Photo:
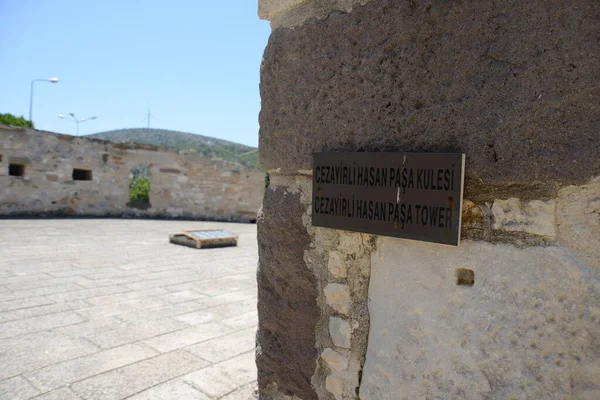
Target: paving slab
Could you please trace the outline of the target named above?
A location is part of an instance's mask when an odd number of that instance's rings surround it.
[[[220,398],[227,395],[252,382],[256,379],[256,367],[254,364],[254,352],[250,352],[186,375],[183,379],[203,392],[214,398]]]
[[[256,328],[247,328],[200,343],[187,348],[187,351],[215,364],[245,353],[252,351],[255,347],[255,340]]]
[[[122,399],[174,378],[195,370],[201,369],[207,366],[207,362],[184,351],[180,350],[152,358],[79,381],[70,386],[74,392],[85,399],[110,400]]]
[[[122,322],[120,326],[114,329],[89,336],[89,340],[103,349],[107,349],[125,344],[153,338],[157,336],[172,332],[177,336],[181,335],[181,330],[187,328],[186,324],[167,317],[159,320],[135,322],[134,323]]]
[[[253,382],[240,388],[228,394],[221,398],[221,400],[247,400],[251,399],[253,400],[258,399],[258,386],[257,382]]]
[[[143,342],[149,346],[163,353],[190,346],[200,342],[224,335],[232,331],[232,329],[214,322],[210,322],[208,323],[161,335]]]
[[[50,392],[45,393],[32,399],[36,400],[81,400],[81,397],[78,396],[69,388],[64,387]]]
[[[25,375],[26,379],[33,383],[36,387],[45,392],[53,390],[69,384],[101,373],[156,356],[158,353],[149,347],[138,344],[129,344],[124,346],[103,351],[49,366],[31,373]]]
[[[256,386],[256,370],[253,351],[257,321],[255,272],[258,259],[255,225],[208,222],[103,219],[0,219],[0,387],[0,399],[76,400],[97,399],[148,399],[251,400]],[[168,243],[168,235],[173,232],[204,229],[225,230],[239,235],[238,246],[219,249],[193,250]],[[35,242],[13,239],[35,234]]]
[[[0,323],[8,322],[9,321],[22,319],[65,311],[67,311],[87,307],[88,304],[79,300],[75,300],[77,301],[50,304],[18,309],[4,312],[0,312]]]
[[[31,398],[35,396],[40,393],[33,385],[21,376],[17,376],[0,382],[0,399],[22,400]]]
[[[172,399],[183,400],[210,400],[209,397],[200,391],[194,388],[189,384],[180,379],[178,379],[155,386],[129,398],[128,400],[168,400]]]

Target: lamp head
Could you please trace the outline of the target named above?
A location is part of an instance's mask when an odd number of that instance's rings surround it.
[[[52,83],[58,83],[59,81],[60,80],[56,77],[54,77],[48,80],[48,81]]]

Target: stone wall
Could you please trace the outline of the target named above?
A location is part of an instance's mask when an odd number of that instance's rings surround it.
[[[253,221],[260,206],[264,190],[264,173],[222,160],[210,159],[194,152],[181,152],[148,146],[123,144],[0,125],[0,216],[46,216],[65,215],[88,216],[130,216],[172,218],[192,218],[234,221]],[[147,167],[150,174],[150,204],[131,204],[129,197],[130,175],[132,168]],[[91,171],[91,180],[74,180],[73,169]],[[10,164],[24,166],[24,176],[11,176]]]
[[[600,398],[600,126],[599,46],[600,3],[595,1],[489,2],[311,0],[259,1],[259,15],[270,20],[273,28],[261,70],[260,157],[271,178],[259,217],[259,325],[257,359],[261,399],[593,399]],[[452,247],[311,226],[311,164],[314,151],[412,151],[465,153],[467,158],[461,246]]]

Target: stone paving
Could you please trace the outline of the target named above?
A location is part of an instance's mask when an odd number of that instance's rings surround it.
[[[252,399],[256,383],[254,352],[257,321],[255,272],[257,264],[256,225],[198,222],[104,219],[59,219],[55,220],[0,220],[0,399],[70,400],[75,399],[208,399],[241,400]],[[187,229],[223,229],[239,235],[238,247],[199,250],[168,244],[168,234]]]

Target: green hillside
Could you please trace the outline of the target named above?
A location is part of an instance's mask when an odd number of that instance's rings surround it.
[[[235,161],[235,156],[236,150],[238,155],[238,162],[250,167],[259,168],[258,153],[256,152],[246,155],[241,154],[257,150],[255,148],[224,140],[195,134],[162,129],[133,128],[109,131],[88,135],[87,137],[125,143],[134,143],[151,145],[182,150],[193,151],[204,154],[209,157],[215,157],[231,161]]]

